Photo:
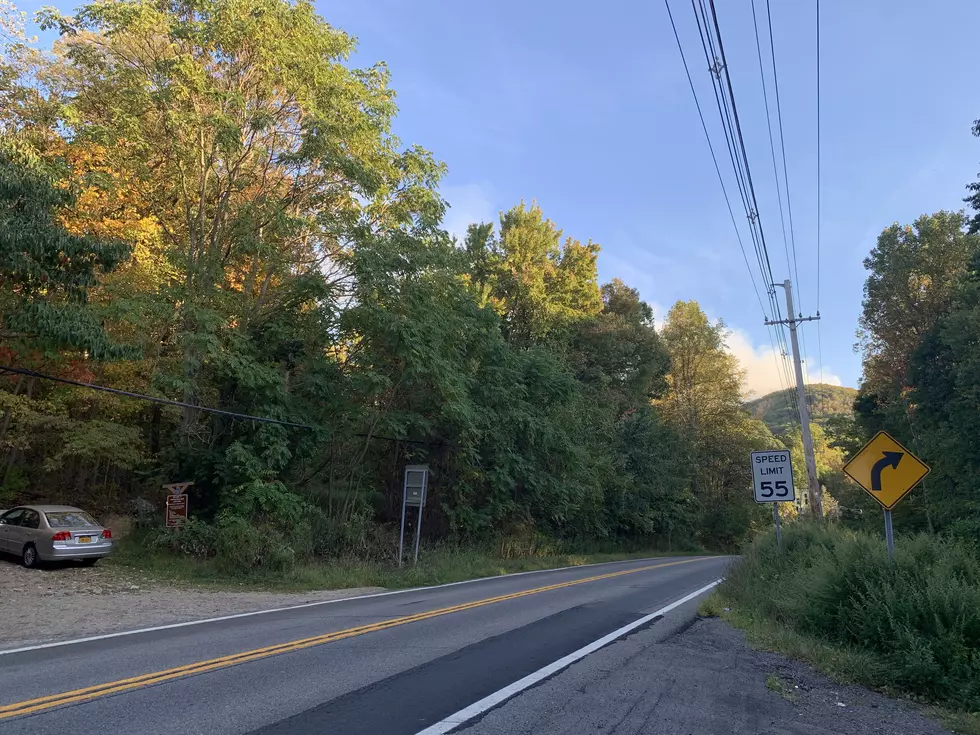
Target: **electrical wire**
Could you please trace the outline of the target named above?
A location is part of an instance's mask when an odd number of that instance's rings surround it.
[[[719,181],[730,216],[742,256],[749,274],[751,283],[761,310],[765,313],[760,293],[750,266],[728,193],[707,127],[689,68],[671,11],[668,0],[665,0],[665,5],[690,88],[696,107],[715,170]]]
[[[316,426],[245,414],[158,397],[60,377],[25,368],[20,368],[0,364],[0,373],[10,373],[93,390],[124,397],[148,401],[159,404],[192,409],[236,419],[259,423],[272,424],[307,430],[318,430]],[[431,445],[444,443],[387,437],[371,434],[358,433],[353,436],[395,442]]]
[[[760,77],[762,88],[772,166],[787,269],[793,272],[799,284],[795,243],[795,236],[793,240],[793,255],[791,259],[789,247],[790,239],[787,235],[786,220],[784,213],[783,200],[778,169],[772,125],[772,120],[764,66],[755,0],[751,4],[754,34],[756,43]],[[769,24],[769,33],[774,85],[776,92],[776,107],[779,124],[780,144],[783,166],[783,178],[786,188],[786,206],[791,215],[791,208],[781,111],[778,94],[778,77],[776,69],[770,17]],[[787,375],[787,381],[791,387],[796,380],[788,363],[788,357],[784,348],[783,353],[783,368]],[[790,389],[790,400],[798,414],[798,402],[795,391]],[[767,18],[769,15],[769,4],[767,0]],[[785,345],[785,331],[781,337]]]
[[[721,71],[724,76],[738,140],[739,149],[744,165],[746,178],[753,208],[752,213],[754,222],[758,228],[762,252],[765,260],[766,272],[770,284],[775,282],[773,275],[763,228],[753,181],[749,164],[739,116],[734,97],[734,93],[716,11],[714,0],[709,0],[712,18],[722,65]]]
[[[768,97],[757,18],[755,0],[751,0],[751,6],[760,76],[762,87],[768,134],[780,219],[787,269],[793,268],[790,257],[783,203],[775,152],[775,148]],[[775,64],[773,58],[773,68],[775,77]]]
[[[768,308],[761,305],[764,317],[771,329],[770,338],[777,375],[783,387],[791,384],[791,372],[785,363],[788,351],[784,330],[775,323],[783,319],[772,281],[772,272],[760,219],[746,151],[735,106],[731,82],[727,75],[726,61],[718,57],[724,53],[718,34],[719,30],[717,22],[709,22],[709,12],[704,0],[691,0],[706,64],[712,73],[712,88],[738,190],[749,226],[749,230],[760,274],[767,285]],[[677,45],[687,70],[692,93],[698,99],[669,4],[665,1]],[[710,145],[710,137],[701,111],[702,126]],[[724,188],[724,182],[719,166],[716,170]],[[743,242],[743,259],[747,260]],[[737,222],[732,225],[739,231]],[[726,74],[724,83],[722,73]]]
[[[820,0],[816,0],[816,140],[817,162],[817,182],[816,203],[817,217],[816,230],[817,234],[816,241],[817,259],[816,316],[820,317],[821,269],[821,221],[822,217],[821,204],[821,192],[822,186],[821,177],[821,45]],[[817,320],[818,356],[821,384],[823,381],[823,372],[821,322]]]
[[[773,69],[773,79],[781,153],[783,168],[783,179],[785,187],[790,239],[793,257],[793,271],[797,284],[801,284],[797,265],[798,261],[796,253],[795,232],[791,203],[791,199],[785,143],[785,139],[781,111],[781,102],[778,81],[778,75],[774,47],[774,36],[772,28],[770,1],[766,0],[767,21],[769,36],[771,61]],[[802,303],[798,288],[798,301]]]
[[[749,262],[744,242],[741,235],[718,159],[711,138],[690,69],[670,6],[669,0],[665,0],[665,7],[692,96],[696,106],[701,125],[719,183],[721,187],[736,237],[757,301],[766,321],[770,321],[770,315],[763,303],[756,280]],[[748,202],[736,158],[726,130],[726,142],[731,163],[736,172],[736,180],[744,208],[748,209]],[[773,340],[774,328],[769,330],[776,370],[781,384],[786,385],[784,381],[785,366],[780,364],[776,344]],[[715,91],[716,102],[724,124],[725,118],[717,91]],[[702,33],[701,38],[707,59],[708,51],[705,45],[705,38]],[[756,245],[754,233],[750,227],[754,246]],[[766,289],[771,298],[772,287]],[[699,21],[699,34],[702,27]]]
[[[311,430],[316,428],[310,425],[238,413],[226,410],[196,405],[184,402],[88,383],[50,375],[29,369],[4,365],[0,365],[0,371],[22,375],[125,397],[148,401],[159,404],[192,409],[223,416],[259,423],[275,424],[284,426]]]
[[[772,273],[766,248],[750,173],[748,166],[748,160],[739,124],[730,80],[727,76],[727,62],[718,58],[719,53],[724,54],[719,37],[717,50],[708,17],[708,11],[703,0],[691,1],[706,62],[713,74],[712,85],[730,157],[749,226],[757,261],[764,281],[769,285],[767,289],[771,313],[777,322],[782,318],[779,304],[775,297],[775,289],[772,285]],[[776,332],[781,351],[786,352],[785,336],[780,332]],[[721,82],[722,72],[726,74],[727,86]],[[714,28],[717,35],[718,24],[715,18]]]

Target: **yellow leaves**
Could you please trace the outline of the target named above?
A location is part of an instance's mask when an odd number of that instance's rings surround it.
[[[121,171],[107,164],[107,151],[99,145],[63,143],[59,152],[56,146],[52,152],[67,161],[71,169],[76,198],[74,205],[60,214],[61,223],[70,233],[122,240],[134,246],[138,244],[151,247],[160,240],[160,225],[152,218],[145,216],[146,204],[139,192]]]

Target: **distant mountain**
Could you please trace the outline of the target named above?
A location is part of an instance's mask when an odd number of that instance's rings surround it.
[[[770,393],[760,398],[746,402],[744,406],[753,417],[762,420],[774,434],[782,434],[791,426],[799,422],[795,401],[795,388]],[[856,389],[826,384],[812,384],[807,387],[812,423],[823,425],[830,416],[851,413],[854,400],[857,393]]]

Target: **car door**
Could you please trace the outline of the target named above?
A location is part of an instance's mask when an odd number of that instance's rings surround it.
[[[11,529],[12,553],[21,554],[25,543],[32,542],[36,543],[39,539],[40,515],[38,511],[30,509],[26,509],[20,519],[16,532]]]
[[[12,553],[12,548],[13,542],[10,537],[14,533],[19,531],[19,524],[24,512],[23,508],[17,508],[8,511],[2,516],[0,516],[0,551]]]

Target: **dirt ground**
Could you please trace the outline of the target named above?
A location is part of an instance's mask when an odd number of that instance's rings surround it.
[[[287,593],[210,591],[169,586],[153,582],[132,571],[106,567],[54,566],[38,569],[25,569],[12,558],[0,557],[0,649],[219,616],[380,592],[382,588],[357,588],[338,591]]]
[[[720,619],[701,619],[690,625],[665,630],[656,625],[593,654],[545,682],[488,713],[482,720],[461,731],[465,735],[563,735],[567,733],[590,733],[594,735],[853,735],[949,735],[950,731],[926,717],[910,702],[889,698],[858,686],[838,684],[806,665],[777,654],[751,649],[742,633]]]

